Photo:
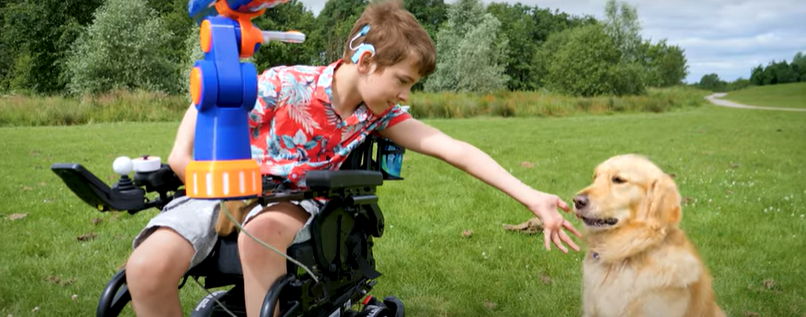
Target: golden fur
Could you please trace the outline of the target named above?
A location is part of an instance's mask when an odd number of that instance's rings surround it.
[[[697,250],[678,226],[681,219],[681,198],[673,178],[643,156],[635,155],[621,155],[610,158],[596,167],[592,184],[580,191],[574,199],[576,215],[585,222],[585,238],[588,245],[588,251],[583,262],[583,317],[644,317],[657,316],[716,317],[725,315],[715,301],[715,295],[712,289],[712,279]]]
[[[242,224],[246,216],[251,209],[256,206],[258,200],[254,199],[248,203],[241,200],[229,200],[225,201],[224,206],[238,223]],[[219,236],[226,237],[236,231],[236,226],[226,215],[223,209],[219,211],[217,222],[216,221],[215,230]]]

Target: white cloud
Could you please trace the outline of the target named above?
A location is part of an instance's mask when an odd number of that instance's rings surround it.
[[[716,73],[724,80],[732,81],[740,77],[749,78],[752,67],[772,61],[791,60],[797,51],[806,51],[806,4],[801,0],[639,0],[624,0],[637,8],[643,29],[642,36],[653,41],[664,39],[670,44],[677,45],[684,49],[689,65],[688,82],[697,82],[705,74]],[[519,1],[505,1],[512,3],[518,2],[542,8],[556,9],[574,15],[592,15],[599,19],[603,18],[606,0],[523,0]],[[323,8],[325,0],[301,0],[315,15]],[[456,0],[448,0],[452,4]]]

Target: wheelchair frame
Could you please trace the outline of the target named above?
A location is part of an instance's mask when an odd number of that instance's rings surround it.
[[[382,168],[382,162],[391,154],[402,156],[405,151],[387,139],[372,134],[350,154],[340,170],[312,171],[306,175],[307,190],[288,190],[264,176],[264,194],[260,198],[261,204],[321,197],[329,199],[310,226],[311,236],[308,240],[291,245],[285,253],[313,270],[319,282],[291,261],[287,261],[287,273],[272,284],[265,296],[260,316],[267,317],[272,316],[277,302],[282,316],[358,316],[371,315],[404,317],[403,302],[392,296],[387,296],[383,301],[367,296],[381,274],[375,270],[375,260],[372,253],[373,239],[383,236],[385,223],[375,190],[386,180],[403,180]],[[161,209],[173,199],[183,195],[182,183],[165,163],[157,171],[149,173],[135,173],[133,182],[125,175],[111,188],[78,163],[56,163],[51,168],[80,199],[102,211],[126,211],[132,214],[148,208]],[[237,231],[226,237],[219,237],[213,250],[203,262],[187,271],[178,287],[182,289],[188,278],[204,277],[204,289],[232,286],[229,290],[210,293],[197,303],[191,316],[232,316],[219,307],[219,301],[238,316],[245,316],[242,272],[238,252]],[[131,299],[127,286],[125,268],[118,271],[104,288],[97,307],[96,316],[117,316]],[[363,312],[352,311],[351,307],[362,302],[366,306]],[[152,191],[159,194],[151,201],[144,196]]]

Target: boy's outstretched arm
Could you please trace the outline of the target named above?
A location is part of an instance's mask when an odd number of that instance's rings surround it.
[[[550,240],[564,253],[568,251],[561,241],[563,241],[576,251],[580,249],[562,229],[567,229],[580,238],[580,232],[557,211],[558,207],[566,211],[570,210],[569,206],[556,195],[540,192],[523,183],[508,172],[488,155],[476,147],[465,142],[454,139],[438,130],[415,119],[408,119],[384,130],[380,134],[407,149],[426,155],[438,158],[460,169],[509,195],[524,205],[544,222],[544,241],[546,249],[550,250]]]

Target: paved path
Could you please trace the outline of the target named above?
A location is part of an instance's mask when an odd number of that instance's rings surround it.
[[[727,107],[748,109],[769,110],[787,111],[806,112],[806,109],[796,108],[765,107],[746,105],[740,104],[732,101],[720,99],[718,98],[724,97],[727,93],[715,93],[705,98],[715,105]]]

